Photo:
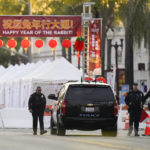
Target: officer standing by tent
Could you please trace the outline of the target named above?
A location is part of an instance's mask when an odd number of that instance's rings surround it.
[[[46,100],[44,94],[41,93],[41,87],[37,87],[36,90],[37,91],[30,96],[28,104],[29,110],[32,114],[33,118],[33,134],[36,135],[37,135],[37,128],[38,120],[39,118],[40,126],[40,133],[41,135],[47,132],[48,131],[44,130],[44,125],[43,120],[44,112],[46,104]]]
[[[133,122],[134,124],[134,128],[135,136],[139,136],[138,131],[139,127],[139,123],[141,115],[141,110],[142,112],[143,105],[145,101],[144,96],[142,92],[138,90],[138,84],[136,83],[133,84],[133,89],[127,93],[127,96],[125,98],[125,102],[128,106],[129,118],[129,130],[128,135],[130,136],[132,132],[133,128]]]

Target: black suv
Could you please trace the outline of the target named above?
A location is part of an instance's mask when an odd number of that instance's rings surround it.
[[[57,97],[56,98],[54,94],[49,95],[48,98],[56,100],[52,106],[52,111],[51,109],[52,114],[51,119],[51,134],[64,135],[67,129],[73,129],[86,130],[86,131],[90,130],[94,130],[101,129],[102,131],[102,135],[104,136],[106,135],[117,136],[117,127],[118,111],[118,107],[117,102],[114,95],[110,85],[102,83],[98,83],[90,82],[92,83],[78,82],[70,82],[72,83],[67,83],[63,85]]]

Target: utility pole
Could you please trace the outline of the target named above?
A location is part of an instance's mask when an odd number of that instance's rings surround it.
[[[116,41],[114,45],[112,43],[111,46],[112,47],[116,48],[115,49],[115,60],[116,74],[115,80],[116,86],[115,85],[116,88],[116,95],[119,96],[119,81],[118,83],[119,78],[118,65],[118,49],[119,47],[123,48],[123,39],[120,39],[121,43],[122,44],[118,44]]]
[[[28,52],[29,62],[33,61],[32,60],[32,54],[33,44],[31,36],[29,39],[30,43],[30,48],[29,46]],[[32,14],[32,2],[33,1],[29,0],[28,7],[30,17]]]

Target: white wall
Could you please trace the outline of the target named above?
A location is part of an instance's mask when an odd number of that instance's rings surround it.
[[[150,58],[149,57],[149,50],[144,45],[144,40],[142,40],[140,46],[137,45],[139,44],[134,44],[134,82],[138,82],[139,84],[139,88],[141,88],[141,82],[144,81],[145,81],[145,83],[150,89],[150,77],[149,62]],[[115,42],[118,42],[119,45],[119,39],[124,39],[123,45],[123,49],[122,54],[120,58],[118,58],[118,62],[119,68],[125,68],[125,32],[123,27],[119,28],[114,28],[113,31],[110,29],[108,30],[106,42],[105,53],[105,71],[107,68],[107,39],[112,39],[112,44],[115,44]],[[111,50],[112,54],[111,55],[111,65],[113,66],[115,63],[115,50],[112,46]],[[138,68],[138,64],[140,63],[145,63],[145,71],[139,71]],[[113,67],[112,68],[113,70]]]
[[[143,39],[140,47],[136,44],[134,47],[134,80],[139,83],[139,87],[141,87],[141,82],[145,81],[145,83],[148,87],[149,89],[150,87],[150,78],[149,63],[149,51],[147,47],[144,47],[144,41]],[[140,63],[144,63],[145,65],[145,71],[142,71],[138,70],[138,64]]]
[[[112,40],[112,43],[110,44],[114,45],[117,41],[117,44],[121,45],[119,44],[121,44],[120,39],[123,39],[123,48],[119,47],[118,48],[118,68],[125,68],[125,32],[123,27],[117,27],[119,28],[115,28],[114,27],[113,32],[110,28],[107,33],[107,38],[105,41],[105,45],[106,43],[105,48],[105,69],[107,69],[107,39],[110,39]],[[115,65],[115,49],[112,45],[111,50],[111,62],[112,68],[113,70],[113,66]]]

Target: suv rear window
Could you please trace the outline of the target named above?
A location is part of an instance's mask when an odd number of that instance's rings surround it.
[[[75,101],[82,101],[86,100],[95,101],[113,101],[115,100],[114,95],[110,87],[108,86],[97,86],[91,85],[87,86],[83,85],[71,85],[71,87],[70,85],[66,96],[67,100],[72,101],[72,100]]]

